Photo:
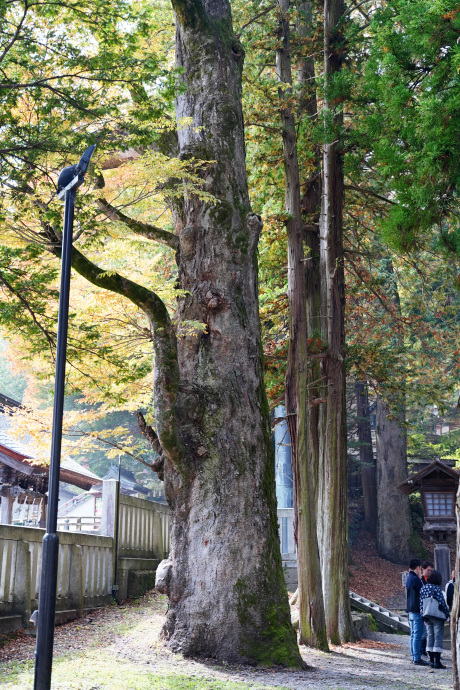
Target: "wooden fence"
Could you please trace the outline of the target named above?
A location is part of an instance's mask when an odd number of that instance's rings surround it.
[[[101,534],[58,530],[59,540],[59,556],[56,610],[58,620],[62,621],[81,616],[87,610],[110,603],[114,592],[118,591],[121,598],[128,596],[131,570],[136,572],[137,581],[144,571],[149,577],[144,579],[150,583],[159,560],[167,556],[169,551],[169,508],[165,504],[119,495],[117,481],[109,480],[104,483]],[[32,612],[37,609],[41,574],[42,542],[45,529],[0,524],[0,633],[26,625]]]
[[[81,533],[59,532],[59,558],[56,609],[60,618],[70,618],[83,615],[84,609],[91,609],[111,602],[114,566],[113,557],[113,539],[106,537]],[[22,626],[26,624],[32,611],[38,608],[38,602],[41,572],[43,529],[0,525],[0,617],[14,618],[6,623],[20,628],[18,617],[20,617]]]
[[[164,558],[169,552],[169,507],[159,502],[148,501],[120,494],[119,513],[118,552],[120,557],[152,558],[152,554]]]

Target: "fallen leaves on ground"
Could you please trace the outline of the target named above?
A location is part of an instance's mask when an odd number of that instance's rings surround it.
[[[351,643],[344,643],[341,645],[330,645],[331,649],[335,651],[339,651],[344,648],[357,649],[367,649],[386,650],[397,649],[400,647],[396,644],[388,643],[367,639],[363,639],[356,642]]]
[[[352,563],[349,567],[350,574],[349,585],[351,590],[385,607],[392,608],[405,608],[405,592],[402,586],[402,572],[407,571],[407,564],[395,564],[382,558],[377,554],[375,540],[375,536],[365,530],[361,529],[351,550],[351,559]]]

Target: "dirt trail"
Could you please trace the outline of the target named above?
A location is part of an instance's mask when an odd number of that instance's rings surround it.
[[[187,659],[169,652],[157,639],[164,617],[165,599],[151,592],[141,600],[122,607],[110,607],[58,628],[56,632],[53,688],[80,688],[84,690],[109,687],[119,689],[162,687],[163,685],[139,684],[130,679],[143,674],[165,676],[175,675],[189,678],[186,688],[223,687],[220,683],[233,682],[236,690],[239,682],[254,688],[286,688],[297,690],[365,690],[372,688],[383,690],[424,690],[428,687],[444,690],[451,689],[451,656],[449,651],[442,656],[449,669],[440,671],[412,666],[410,661],[408,636],[373,633],[372,639],[337,647],[329,654],[302,647],[301,652],[310,669],[299,672],[292,672],[281,669],[254,669],[249,667],[218,664],[210,659],[201,660]],[[0,648],[0,687],[29,688],[33,671],[34,639],[22,634],[9,641]],[[97,677],[97,683],[85,678],[85,663]],[[103,668],[111,668],[112,680],[104,680]],[[122,681],[113,680],[113,674],[118,668]],[[67,680],[70,671],[73,677],[72,684]],[[101,663],[101,671],[97,673],[97,663]]]

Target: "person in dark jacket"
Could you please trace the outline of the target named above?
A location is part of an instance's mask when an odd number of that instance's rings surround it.
[[[420,593],[420,613],[422,614],[427,630],[427,649],[430,659],[430,667],[437,669],[442,669],[447,668],[441,663],[440,658],[443,648],[444,621],[448,619],[450,615],[441,587],[442,577],[439,571],[433,570],[428,579],[428,583],[422,586]],[[444,614],[445,618],[430,616],[423,616],[424,600],[432,598],[437,601],[440,614]]]
[[[420,591],[422,587],[422,583],[420,577],[420,569],[421,563],[419,559],[415,558],[409,562],[409,573],[406,582],[407,604],[406,610],[408,614],[411,633],[410,634],[410,646],[412,659],[412,663],[423,666],[428,664],[421,659],[421,643],[424,625],[420,609]]]
[[[450,610],[452,610],[455,582],[455,570],[453,570],[451,575],[452,579],[448,582],[445,589],[446,601],[448,606]]]

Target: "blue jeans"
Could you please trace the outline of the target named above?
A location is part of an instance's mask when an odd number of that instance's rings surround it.
[[[427,630],[427,652],[437,652],[442,653],[443,649],[444,620],[436,618],[428,617],[425,619],[425,623]]]
[[[410,627],[410,647],[412,659],[413,661],[421,659],[421,645],[424,623],[420,613],[409,612],[408,614]]]

